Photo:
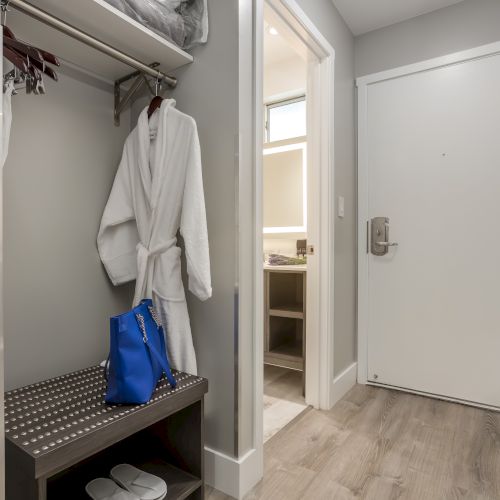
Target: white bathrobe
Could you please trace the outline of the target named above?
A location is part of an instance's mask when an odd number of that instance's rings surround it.
[[[97,242],[100,255],[111,280],[115,286],[136,279],[134,306],[144,298],[152,298],[161,316],[165,329],[169,359],[172,367],[193,374],[198,373],[185,295],[181,277],[181,250],[177,245],[176,233],[180,229],[185,245],[189,290],[202,301],[208,299],[212,295],[206,218],[199,142],[195,120],[175,109],[175,100],[164,100],[148,122],[147,107],[142,111],[136,127],[127,138],[122,157],[102,219]]]

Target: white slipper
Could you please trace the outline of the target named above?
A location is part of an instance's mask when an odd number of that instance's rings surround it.
[[[113,480],[123,488],[128,491],[137,495],[140,500],[162,500],[166,497],[167,491],[167,485],[164,480],[157,476],[148,473],[127,464],[116,465],[111,471],[110,475]]]
[[[98,478],[86,484],[86,493],[94,500],[141,500],[138,496],[130,492],[123,489],[110,479]]]

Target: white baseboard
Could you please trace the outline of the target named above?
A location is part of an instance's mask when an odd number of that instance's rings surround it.
[[[263,477],[263,467],[262,460],[259,460],[259,452],[255,449],[251,450],[239,459],[234,458],[212,449],[205,447],[205,473],[206,483],[216,489],[238,500],[242,499]]]
[[[357,364],[358,363],[354,362],[336,377],[335,377],[333,382],[331,395],[330,402],[332,407],[356,384],[357,378]]]

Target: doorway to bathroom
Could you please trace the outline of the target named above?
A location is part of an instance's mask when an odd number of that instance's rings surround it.
[[[305,397],[307,282],[307,176],[308,172],[307,151],[307,62],[294,47],[287,36],[279,31],[273,24],[272,17],[264,12],[264,54],[263,91],[264,137],[263,160],[263,241],[264,285],[264,443],[307,408]]]
[[[256,314],[256,322],[261,320],[263,387],[263,442],[267,441],[309,407],[330,408],[333,377],[333,258],[333,222],[331,202],[333,190],[333,131],[331,115],[333,108],[333,50],[309,22],[295,3],[289,0],[270,0],[264,3],[262,31],[262,69],[260,109],[260,122],[257,127],[257,180],[257,229],[260,240],[260,264],[256,281],[256,300],[262,304],[262,315]]]

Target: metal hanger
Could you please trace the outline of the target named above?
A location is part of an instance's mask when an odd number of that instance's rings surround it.
[[[164,100],[162,96],[158,94],[160,90],[161,92],[161,82],[160,73],[158,73],[155,84],[155,95],[151,101],[149,106],[148,109],[148,119],[151,118],[152,114],[159,108],[160,108],[163,100]]]

